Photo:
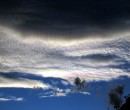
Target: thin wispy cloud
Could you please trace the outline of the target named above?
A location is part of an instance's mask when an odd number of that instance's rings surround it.
[[[54,97],[61,97],[68,96],[64,93],[58,93],[56,94],[45,95],[38,97],[41,98],[48,98],[51,97],[49,98]]]
[[[78,93],[86,95],[90,95],[90,93],[86,91],[77,91],[77,90],[73,88],[72,90],[72,88],[68,89],[61,88],[63,89],[56,87],[51,88],[52,90],[51,91],[39,94],[39,98],[43,98],[52,97],[60,97],[69,96],[70,94],[74,94]]]
[[[45,93],[39,94],[39,98],[43,98],[52,97],[62,97],[67,96],[68,92],[67,93],[65,89],[61,89],[57,87],[54,87],[50,89],[53,89],[50,91]],[[69,90],[70,90],[70,89],[69,88]]]
[[[11,97],[7,98],[9,97],[5,98],[0,97],[0,101],[24,101],[24,98],[18,97],[19,98],[12,96]]]

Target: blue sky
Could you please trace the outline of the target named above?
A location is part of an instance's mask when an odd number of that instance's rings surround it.
[[[10,109],[17,110],[27,110],[29,109],[34,110],[38,109],[40,110],[44,109],[48,110],[52,109],[56,109],[60,110],[61,109],[66,110],[70,110],[74,109],[77,110],[81,109],[84,110],[89,109],[98,110],[96,109],[105,110],[103,109],[107,110],[108,108],[108,106],[112,110],[112,106],[109,102],[109,99],[108,94],[110,91],[112,89],[119,85],[125,85],[123,97],[124,96],[128,94],[129,94],[129,90],[130,80],[128,77],[119,77],[121,78],[109,81],[103,81],[95,82],[97,81],[87,83],[87,87],[86,85],[87,90],[85,90],[91,94],[84,94],[76,92],[70,92],[65,95],[67,96],[59,96],[55,94],[56,95],[50,96],[53,94],[49,94],[47,95],[47,93],[51,91],[59,93],[61,91],[57,91],[54,89],[43,90],[39,88],[40,89],[34,88],[36,89],[32,89],[24,88],[26,89],[20,88],[1,88],[0,91],[0,97],[2,98],[9,99],[11,100],[4,100],[0,99],[0,106],[1,110],[6,110]],[[75,88],[74,86],[68,85],[67,86],[62,84],[61,81],[64,79],[50,78],[45,78],[37,77],[30,75],[32,76],[26,76],[26,78],[41,80],[52,85],[53,85],[52,82],[54,83],[55,82],[56,84],[54,86],[59,88],[65,90],[66,88],[71,90]],[[47,96],[47,97],[43,97],[43,96]],[[63,94],[65,93],[63,92],[62,92]]]

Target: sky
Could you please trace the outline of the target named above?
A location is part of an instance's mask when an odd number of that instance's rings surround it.
[[[20,0],[1,0],[0,3],[0,109],[3,110],[37,110],[52,110],[50,109],[59,110],[99,110],[113,110],[112,106],[110,103],[108,94],[111,90],[120,85],[124,85],[124,92],[122,97],[130,93],[130,37],[130,0]],[[81,91],[77,91],[74,81],[77,76],[82,80],[85,80],[85,89]]]

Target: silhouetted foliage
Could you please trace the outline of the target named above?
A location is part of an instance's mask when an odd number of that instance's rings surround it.
[[[119,109],[122,103],[122,97],[121,97],[123,93],[124,89],[124,85],[120,85],[110,91],[109,96],[109,100],[110,104],[115,108],[113,109]]]
[[[125,96],[126,101],[125,102],[120,108],[119,110],[130,110],[130,94],[127,96]]]
[[[74,83],[78,90],[80,90],[84,88],[85,86],[85,80],[81,80],[78,76],[77,79],[76,77]]]
[[[78,76],[77,79],[76,77],[74,82],[76,86],[80,86],[81,82],[81,80]]]
[[[124,94],[123,93],[124,87],[124,85],[120,85],[115,88],[115,92],[119,94],[120,95]]]
[[[130,94],[129,94],[126,96],[123,97],[126,99],[126,102],[129,97],[130,99]]]
[[[122,101],[118,94],[114,92],[110,92],[112,93],[109,93],[110,103],[111,104],[113,105],[115,109],[118,109],[120,106],[122,102]]]

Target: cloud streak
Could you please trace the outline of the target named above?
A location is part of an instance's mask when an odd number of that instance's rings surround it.
[[[45,84],[41,81],[31,79],[16,77],[12,77],[11,72],[9,76],[7,73],[1,73],[0,76],[0,88],[28,88],[32,89],[37,88],[48,89],[50,86],[47,84]]]
[[[75,89],[70,88],[72,89],[63,89],[56,87],[50,88],[53,90],[50,91],[39,95],[39,98],[46,98],[51,97],[49,98],[54,97],[62,97],[69,96],[69,94],[73,94],[78,93],[86,95],[90,95],[90,93],[86,91],[79,91]]]
[[[18,97],[20,98],[17,98],[13,96],[14,97],[6,98],[0,98],[0,102],[3,101],[1,102],[10,101],[24,101],[24,98]]]

